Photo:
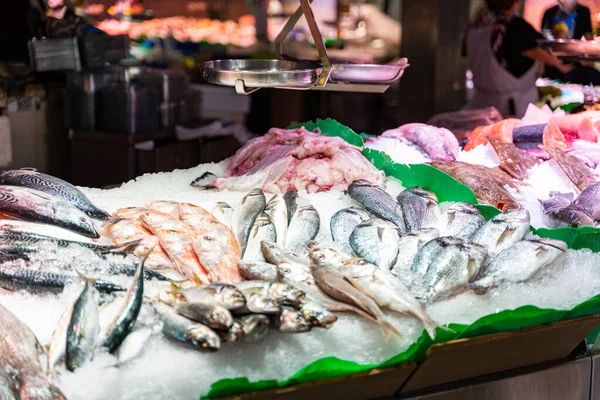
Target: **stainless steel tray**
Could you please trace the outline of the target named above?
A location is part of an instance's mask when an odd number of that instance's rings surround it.
[[[321,64],[312,62],[276,60],[256,60],[232,59],[230,60],[216,60],[205,62],[202,66],[202,74],[205,80],[210,83],[231,86],[237,86],[241,80],[246,88],[290,87],[304,87],[308,88],[314,86],[322,70]]]
[[[383,84],[388,84],[398,80],[401,78],[408,64],[405,60],[395,64],[380,65],[368,64],[333,64],[330,76],[330,80],[338,82],[364,83]]]
[[[572,40],[540,40],[538,42],[541,47],[550,50],[558,56],[560,57],[564,56],[571,57],[581,57],[585,58],[590,57],[596,57],[600,56],[600,42],[594,41]]]

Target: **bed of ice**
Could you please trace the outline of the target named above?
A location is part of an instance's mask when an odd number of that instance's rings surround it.
[[[388,314],[390,321],[404,334],[403,338],[389,337],[386,341],[377,325],[352,316],[341,316],[331,330],[317,329],[307,333],[285,334],[271,331],[263,343],[234,345],[224,343],[219,352],[206,354],[171,343],[158,333],[151,338],[140,358],[118,368],[109,366],[115,362],[112,356],[101,353],[90,363],[73,373],[62,370],[57,382],[70,400],[117,399],[197,399],[208,392],[212,383],[224,378],[246,377],[251,381],[288,378],[303,367],[320,358],[331,356],[364,364],[379,363],[407,349],[422,333],[422,325],[414,319],[396,315]],[[453,298],[433,304],[427,308],[432,317],[442,323],[471,323],[484,315],[529,304],[566,310],[600,293],[600,256],[587,251],[569,251],[564,260],[549,268],[538,280],[525,284],[504,286],[483,296],[464,293]],[[153,200],[173,200],[193,203],[209,209],[218,201],[226,201],[235,208],[246,193],[202,191],[191,187],[189,183],[204,172],[209,171],[219,175],[224,171],[224,163],[203,165],[187,170],[145,175],[112,190],[83,189],[95,204],[111,212],[123,207],[141,206]],[[48,344],[55,326],[65,309],[77,296],[81,286],[73,283],[59,296],[37,296],[21,293],[0,295],[0,303],[8,308],[32,328],[42,344]],[[342,191],[313,194],[300,193],[300,198],[310,201],[319,211],[321,218],[321,231],[317,239],[326,244],[330,241],[329,219],[336,211],[354,204]],[[154,325],[151,311],[146,307],[140,317],[140,324],[148,324],[158,331],[158,327]],[[396,196],[403,188],[398,181],[389,178],[387,191]],[[149,283],[146,293],[152,293],[164,288],[164,283]],[[83,251],[69,248],[67,252]],[[125,285],[128,278],[120,278]]]

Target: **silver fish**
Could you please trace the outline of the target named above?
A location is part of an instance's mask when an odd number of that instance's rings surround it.
[[[296,190],[290,190],[284,194],[284,200],[286,205],[288,221],[288,226],[291,221],[291,219],[295,213],[297,209],[298,205],[297,204],[297,200],[298,194]]]
[[[600,208],[599,204],[600,196],[600,181],[589,186],[578,195],[572,203],[565,208],[555,212],[552,216],[575,227],[582,226],[593,226],[594,221],[600,221]]]
[[[266,215],[268,215],[275,228],[276,234],[276,240],[277,244],[284,245],[287,233],[288,225],[287,207],[282,194],[275,194],[268,202],[264,211]]]
[[[31,329],[0,304],[0,395],[2,399],[62,400],[66,399],[58,388],[51,384],[44,373],[40,361],[40,357],[43,353],[43,349]]]
[[[332,313],[324,306],[314,301],[304,301],[299,311],[306,321],[308,321],[312,325],[316,327],[320,327],[328,329],[332,327],[335,322],[337,321],[337,317]]]
[[[350,236],[349,241],[352,248],[356,254],[381,268],[389,270],[396,262],[398,254],[398,244],[400,237],[396,226],[390,222],[380,219],[372,219],[361,223],[357,226]]]
[[[242,341],[248,343],[257,343],[262,341],[266,336],[268,332],[270,322],[268,317],[266,315],[258,314],[254,314],[252,315],[243,316],[238,319],[241,326],[243,332]]]
[[[278,278],[277,271],[277,266],[266,262],[242,261],[237,265],[242,275],[245,280],[260,280],[272,282],[277,282]]]
[[[136,358],[142,353],[146,346],[148,341],[154,332],[149,328],[141,328],[129,333],[119,347],[115,354],[117,357],[117,366],[123,365],[131,361]]]
[[[320,228],[320,216],[316,209],[310,205],[299,207],[291,219],[286,238],[285,247],[297,254],[302,255],[307,253],[306,243],[314,239],[318,233]]]
[[[425,244],[439,236],[438,230],[434,228],[423,228],[423,229],[411,232],[400,237],[398,244],[398,256],[395,264],[391,267],[390,271],[394,276],[399,277],[406,271],[411,269],[414,259],[418,252]]]
[[[397,226],[400,233],[406,233],[406,228],[401,207],[395,199],[382,189],[368,181],[364,180],[358,180],[349,185],[348,193],[352,199],[362,204],[366,209],[380,217],[391,222]]]
[[[245,281],[238,284],[237,287],[244,293],[249,289],[258,289],[264,293],[264,295],[281,305],[286,305],[294,307],[299,307],[305,297],[305,293],[290,284],[280,283],[275,283],[263,281]]]
[[[162,331],[165,336],[179,342],[190,345],[199,350],[208,351],[218,351],[222,342],[216,332],[204,325],[192,321],[176,313],[172,308],[156,302],[154,306],[160,317],[162,324]]]
[[[332,217],[330,223],[330,228],[333,240],[340,246],[341,250],[349,254],[353,253],[349,241],[349,237],[357,226],[361,223],[370,219],[369,213],[365,210],[353,207],[343,209],[335,213]]]
[[[269,297],[266,291],[261,287],[246,287],[248,288],[241,289],[246,299],[246,305],[233,311],[237,315],[244,315],[249,313],[270,314],[276,314],[282,311],[281,310],[280,304],[275,300]]]
[[[105,219],[111,217],[108,213],[98,208],[78,189],[73,185],[61,179],[35,171],[27,170],[11,170],[0,173],[0,185],[17,186],[37,190],[43,192],[72,204],[92,218]]]
[[[244,334],[242,325],[238,320],[234,319],[232,324],[227,331],[216,331],[222,341],[226,342],[235,343],[241,342],[243,338]]]
[[[514,209],[498,215],[487,222],[471,236],[470,240],[475,243],[485,246],[487,249],[490,257],[494,257],[502,251],[517,242],[522,240],[529,231],[530,227],[530,215],[528,211],[524,209]]]
[[[476,280],[473,283],[469,284],[469,288],[473,289],[478,293],[484,293],[498,284],[502,282],[524,282],[530,280],[544,268],[552,264],[558,257],[566,252],[567,247],[564,242],[556,240],[539,238],[521,241],[516,243],[502,251],[481,269]]]
[[[387,271],[380,268],[363,260],[352,259],[344,263],[340,269],[341,272],[348,281],[359,290],[373,299],[379,307],[387,309],[411,316],[420,320],[431,337],[435,338],[436,329],[438,325],[424,310],[422,306],[403,284]]]
[[[243,198],[240,206],[235,209],[232,216],[232,229],[238,241],[243,253],[245,250],[250,232],[258,216],[263,212],[266,205],[266,199],[262,189],[254,189]]]
[[[459,246],[465,243],[463,239],[451,237],[439,237],[431,240],[423,245],[418,251],[413,260],[411,270],[416,273],[423,275],[425,275],[434,261],[440,251],[449,246]]]
[[[91,238],[98,238],[100,237],[92,220],[80,210],[71,204],[42,192],[33,189],[11,186],[0,186],[0,213],[5,213],[11,215],[18,215],[19,219],[58,226]]]
[[[66,366],[69,371],[73,371],[92,359],[97,342],[99,331],[99,313],[97,296],[97,291],[90,282],[86,280],[84,288],[75,302],[73,306],[73,311],[67,332],[66,359]]]
[[[202,189],[207,189],[211,187],[209,186],[205,186],[209,183],[213,181],[218,178],[215,174],[207,171],[208,172],[205,172],[201,175],[193,180],[190,185],[193,187],[196,187]]]
[[[286,333],[294,333],[310,331],[312,327],[311,323],[304,318],[301,312],[296,310],[284,308],[280,314],[275,317],[275,325],[277,329],[281,332]]]
[[[225,284],[210,284],[212,285],[207,285],[183,289],[176,291],[185,297],[185,300],[190,303],[202,303],[212,305],[219,305],[224,307],[229,310],[234,310],[245,306],[246,300],[241,291],[233,285]]]
[[[232,223],[232,219],[234,210],[228,203],[224,202],[217,202],[214,207],[209,212],[222,223],[227,226],[231,228]]]
[[[60,319],[58,324],[53,334],[51,342],[48,349],[48,372],[52,371],[59,363],[64,360],[66,354],[67,332],[71,319],[73,311],[73,305],[70,305],[65,311]]]
[[[431,192],[418,187],[405,189],[396,197],[402,211],[407,231],[413,231],[428,227],[433,227],[439,216],[440,212],[438,205],[438,200],[435,194]]]
[[[265,213],[262,213],[255,221],[248,237],[247,245],[242,258],[245,261],[264,261],[260,244],[263,240],[275,242],[277,238],[275,226],[270,219]]]
[[[213,329],[226,330],[233,324],[233,318],[230,312],[226,308],[219,305],[209,305],[201,303],[176,303],[173,308],[179,314],[194,321],[196,321]]]
[[[435,226],[439,232],[439,236],[449,236],[467,239],[471,237],[476,231],[482,227],[485,222],[485,219],[479,210],[474,205],[467,203],[455,203],[449,207],[446,211],[441,214]]]

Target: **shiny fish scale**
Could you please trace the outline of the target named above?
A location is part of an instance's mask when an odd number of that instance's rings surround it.
[[[439,236],[438,230],[434,228],[426,228],[409,233],[399,238],[398,245],[398,256],[395,264],[390,269],[391,273],[399,277],[403,272],[411,269],[414,259],[418,252],[425,244]]]
[[[263,211],[266,205],[266,199],[262,189],[254,189],[243,198],[240,206],[235,209],[232,216],[232,229],[234,233],[243,253],[245,250],[250,232],[257,218]]]
[[[528,211],[524,209],[515,209],[496,216],[487,222],[471,236],[470,240],[475,243],[482,245],[488,250],[490,257],[497,255],[503,250],[522,240],[529,231],[530,227],[530,216]]]
[[[381,268],[388,270],[395,264],[398,254],[398,242],[400,238],[396,226],[390,222],[378,219],[374,219],[363,222],[357,226],[350,236],[350,244],[352,248],[359,256]]]
[[[397,200],[402,210],[406,227],[409,232],[433,226],[439,217],[440,211],[438,205],[437,197],[431,192],[418,187],[406,189],[397,196]]]
[[[261,242],[266,241],[275,242],[277,238],[276,228],[266,213],[262,213],[255,221],[248,237],[247,245],[242,258],[245,261],[264,261],[264,257],[261,248]]]
[[[365,180],[359,180],[353,182],[348,189],[348,193],[352,199],[363,205],[366,209],[380,217],[393,223],[398,227],[400,233],[406,233],[406,228],[401,207],[395,199],[382,189]]]
[[[277,244],[284,245],[288,227],[288,213],[286,204],[282,194],[275,194],[269,201],[266,206],[264,211],[266,215],[268,215],[276,230],[276,240]]]
[[[435,226],[439,231],[439,236],[449,236],[467,239],[471,237],[485,223],[485,219],[479,210],[475,206],[468,203],[457,203],[452,205],[444,212],[440,216]]]
[[[286,247],[293,252],[300,255],[304,255],[308,253],[308,249],[306,247],[307,243],[315,238],[319,231],[320,227],[320,216],[316,209],[310,205],[306,205],[298,208],[291,220],[288,229],[286,241]]]
[[[350,236],[356,227],[361,223],[370,219],[370,217],[368,212],[362,209],[352,207],[344,209],[337,212],[331,217],[330,226],[331,235],[334,241],[345,252],[350,254],[352,251],[349,241]]]

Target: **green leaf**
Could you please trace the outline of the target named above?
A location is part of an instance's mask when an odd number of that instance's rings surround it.
[[[351,144],[362,148],[364,145],[363,139],[355,132],[350,128],[330,118],[324,120],[318,119],[315,121],[304,122],[290,126],[286,129],[296,129],[302,127],[310,131],[314,131],[315,129],[319,129],[321,134],[328,136],[336,136],[341,138]]]
[[[589,249],[595,252],[600,252],[600,229],[592,227],[581,227],[577,228],[568,227],[549,229],[543,228],[535,229],[534,232],[541,237],[565,241],[570,249]]]

